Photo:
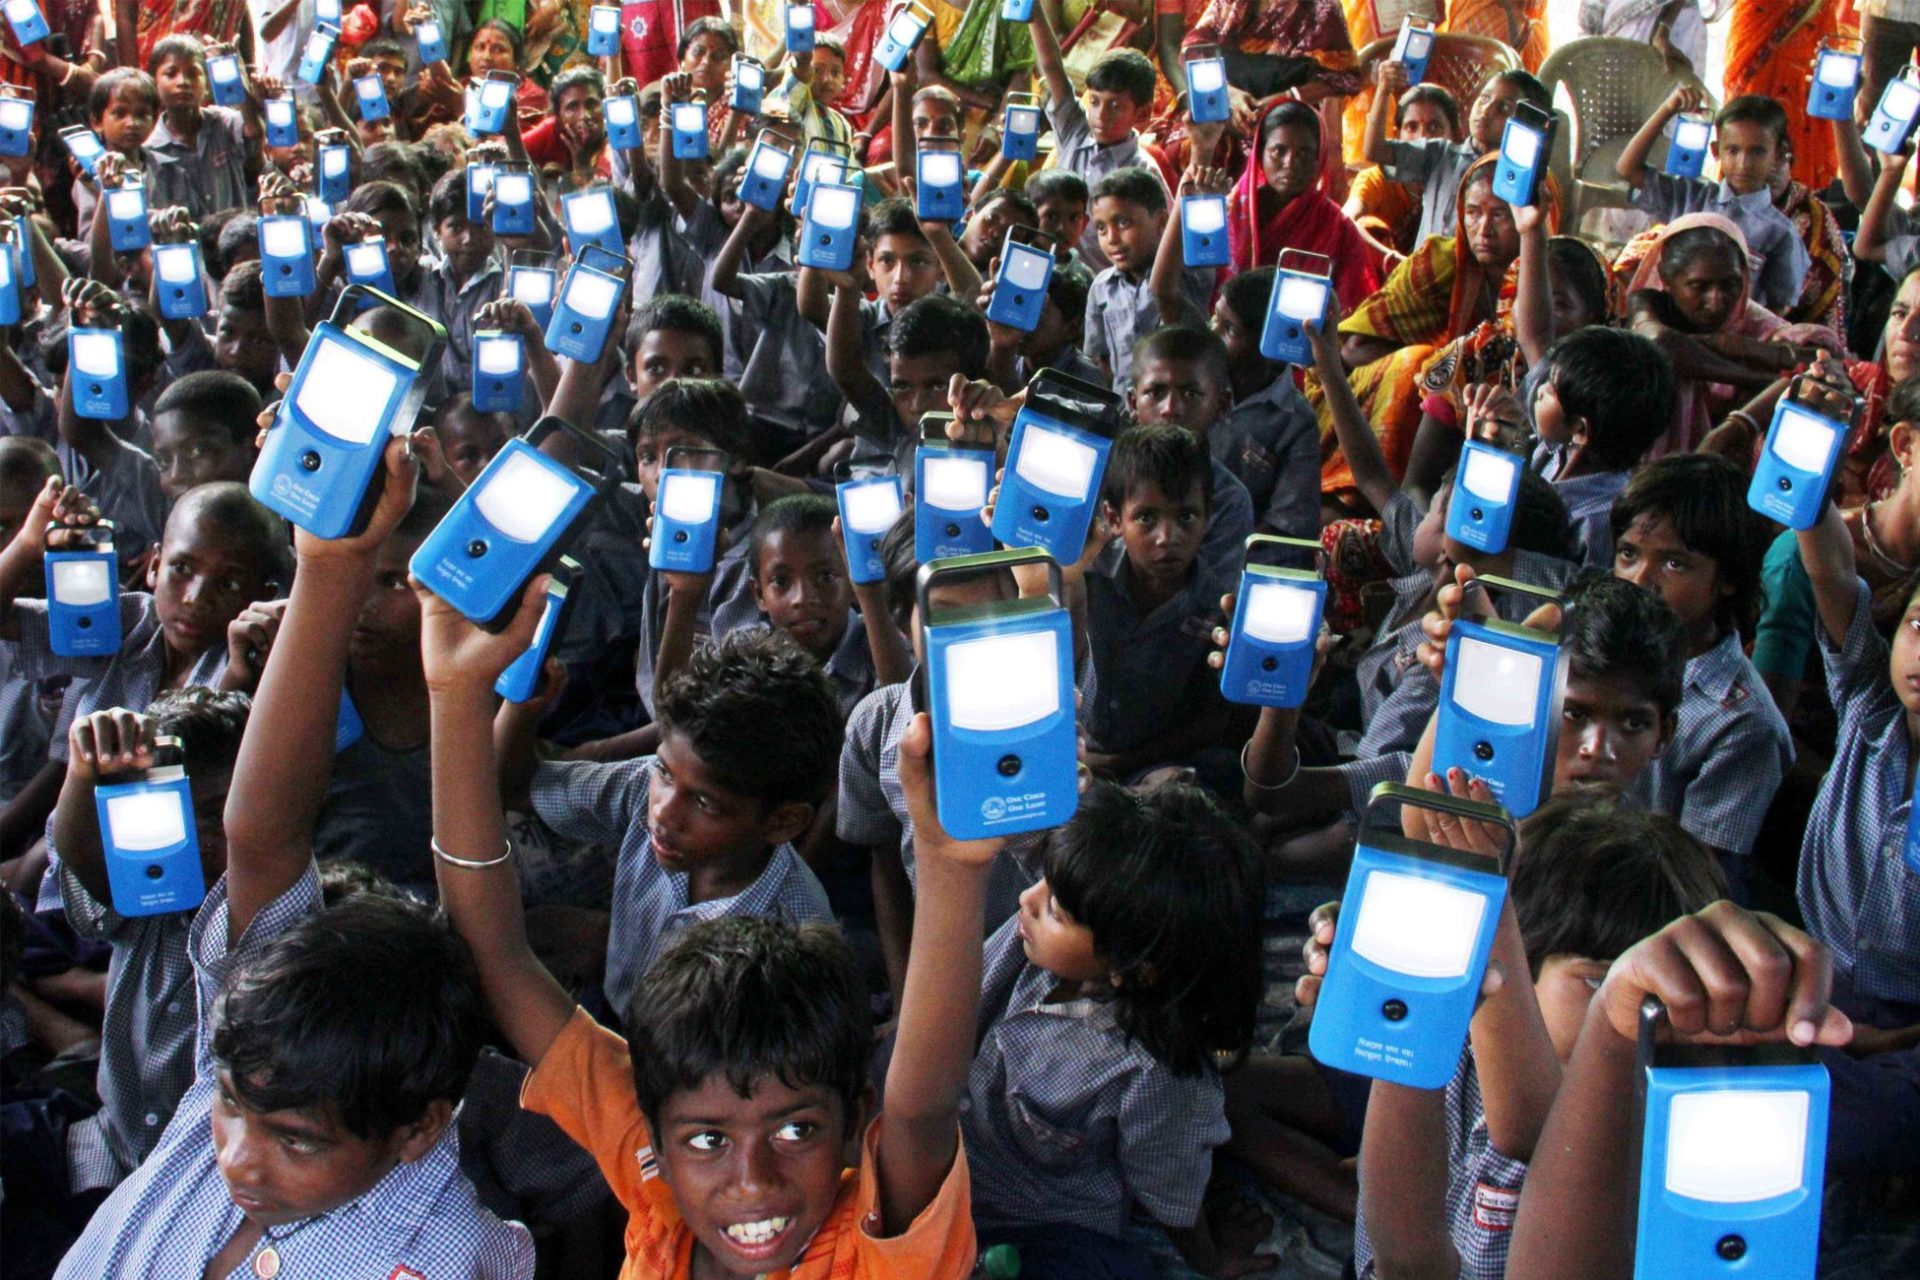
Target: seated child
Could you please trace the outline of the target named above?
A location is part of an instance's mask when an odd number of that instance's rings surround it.
[[[827,370],[846,396],[849,424],[856,440],[850,463],[855,475],[894,474],[911,479],[921,416],[946,409],[949,389],[955,374],[972,381],[985,375],[989,351],[989,337],[982,313],[950,296],[929,296],[918,299],[897,314],[887,330],[886,377],[877,377],[852,348],[850,322],[858,297],[849,289],[836,289],[832,305],[840,323],[830,322],[827,332]]]
[[[474,408],[471,392],[463,390],[454,395],[442,405],[434,417],[433,424],[444,459],[463,485],[470,487],[492,459],[516,433],[513,416],[503,412],[483,412]]]
[[[857,359],[875,378],[886,380],[891,325],[910,304],[935,294],[943,280],[959,298],[972,298],[978,291],[979,277],[965,261],[945,224],[920,222],[909,200],[891,197],[862,210],[866,272],[874,298],[866,298],[867,285],[854,274],[834,275],[802,266],[797,285],[800,311],[828,336],[829,373],[837,360]],[[851,340],[836,343],[831,306],[846,294],[854,312],[841,318]],[[950,272],[950,266],[962,269],[957,280]],[[844,378],[836,374],[835,381],[845,386]]]
[[[1395,181],[1421,185],[1420,219],[1413,238],[1416,246],[1432,235],[1455,235],[1458,191],[1468,169],[1481,157],[1497,150],[1516,105],[1524,101],[1547,112],[1553,108],[1551,94],[1535,76],[1518,68],[1502,71],[1489,78],[1470,107],[1466,140],[1455,142],[1453,131],[1420,139],[1386,137],[1387,117],[1409,88],[1406,64],[1386,60],[1376,70],[1377,91],[1367,120],[1364,148],[1365,159],[1382,167],[1384,174]]]
[[[148,206],[156,210],[172,206],[184,206],[195,221],[218,210],[247,206],[254,191],[248,177],[257,140],[264,137],[253,98],[241,109],[206,104],[206,49],[197,37],[183,33],[165,36],[153,45],[147,64],[157,90],[161,113],[144,145]],[[247,116],[254,117],[250,140]]]
[[[1038,212],[1031,198],[1022,191],[1009,188],[996,188],[975,199],[964,221],[965,229],[959,240],[961,249],[983,278],[991,278],[992,263],[1002,252],[1008,230],[1014,226],[1035,227],[1038,221]]]
[[[1179,277],[1179,293],[1191,314],[1164,317],[1152,287],[1152,269],[1168,219],[1168,192],[1150,171],[1136,166],[1116,171],[1098,181],[1092,192],[1092,233],[1109,265],[1096,276],[1089,290],[1083,353],[1109,373],[1114,390],[1125,397],[1131,393],[1132,375],[1131,361],[1137,340],[1164,323],[1203,322],[1213,285],[1214,271],[1185,269]]]
[[[1211,311],[1210,326],[1225,348],[1233,404],[1206,436],[1213,454],[1248,489],[1258,531],[1297,537],[1315,537],[1319,531],[1320,450],[1318,417],[1292,380],[1259,353],[1259,339],[1273,287],[1274,268],[1260,267],[1231,276],[1221,288]]]
[[[260,265],[257,258],[233,265],[221,283],[218,300],[219,312],[212,338],[213,366],[245,378],[264,401],[279,396],[273,378],[279,367],[279,349],[267,327]],[[257,246],[257,238],[248,242]]]
[[[1135,344],[1129,362],[1129,398],[1135,419],[1142,424],[1170,423],[1185,428],[1210,449],[1210,432],[1219,428],[1232,400],[1231,383],[1224,343],[1207,328],[1185,325],[1171,325],[1153,329]],[[1209,577],[1235,574],[1242,557],[1245,540],[1255,528],[1253,503],[1245,487],[1216,455],[1209,451],[1208,518],[1199,562]]]
[[[1406,255],[1415,247],[1422,210],[1423,183],[1398,180],[1387,175],[1385,166],[1377,164],[1355,176],[1343,209],[1392,263],[1395,255]],[[1424,83],[1403,91],[1393,104],[1395,140],[1419,144],[1432,140],[1454,143],[1460,135],[1460,109],[1452,93],[1438,83]]]
[[[87,123],[109,152],[120,155],[136,170],[144,166],[143,147],[153,132],[162,105],[152,77],[133,66],[118,66],[99,74],[86,94]],[[71,195],[78,215],[74,238],[84,246],[90,237],[94,212],[98,202],[97,185],[70,159],[66,168],[75,174]]]
[[[731,184],[728,197],[741,212],[714,262],[707,286],[713,296],[729,299],[730,371],[769,446],[761,455],[770,463],[833,429],[844,403],[836,385],[816,375],[824,360],[824,333],[806,319],[798,308],[799,277],[792,264],[791,225],[785,216],[740,203],[735,193],[742,169],[727,159],[716,172],[716,180]]]
[[[1108,374],[1085,356],[1078,347],[1084,335],[1089,278],[1082,272],[1074,272],[1056,264],[1035,329],[1025,332],[988,321],[990,344],[987,376],[1004,391],[1012,394],[1028,384],[1040,370],[1050,368],[1097,387],[1107,387]]]
[[[1090,226],[1090,191],[1087,181],[1079,174],[1063,168],[1050,167],[1030,176],[1024,191],[1035,207],[1037,228],[1055,238],[1056,274],[1064,271],[1082,278],[1083,284],[1090,284],[1094,272],[1081,257],[1078,247]]]
[[[197,485],[222,481],[247,482],[255,460],[254,440],[262,401],[259,395],[243,377],[217,369],[190,373],[167,386],[156,401],[151,424],[152,450],[161,488],[170,505]]]
[[[748,555],[749,577],[754,597],[770,629],[786,633],[819,664],[832,685],[842,721],[877,684],[868,626],[856,610],[841,537],[836,529],[839,508],[833,498],[816,494],[793,494],[770,503],[754,522]],[[893,622],[884,616],[872,621],[891,630]]]

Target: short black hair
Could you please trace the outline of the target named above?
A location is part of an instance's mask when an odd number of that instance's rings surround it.
[[[817,662],[782,631],[735,631],[694,652],[686,666],[656,689],[656,717],[663,733],[676,733],[686,740],[721,786],[761,802],[768,810],[790,803],[820,805],[835,785],[843,726],[833,690]]]
[[[1262,326],[1271,297],[1276,269],[1270,265],[1242,271],[1230,277],[1221,287],[1221,293],[1228,307],[1243,327],[1257,330]]]
[[[761,510],[753,525],[748,557],[748,573],[755,582],[759,579],[761,557],[765,542],[775,534],[831,534],[833,523],[839,513],[836,500],[824,494],[796,493],[784,496],[770,503]]]
[[[630,359],[637,352],[642,341],[648,333],[658,330],[691,333],[707,342],[711,356],[710,367],[720,369],[724,361],[724,338],[721,323],[713,308],[694,298],[677,293],[665,293],[654,296],[635,308],[624,336],[623,345]]]
[[[156,76],[160,64],[167,59],[183,59],[198,63],[204,70],[206,58],[206,47],[195,35],[183,32],[174,32],[157,40],[150,51],[147,62],[147,72]]]
[[[1156,174],[1143,166],[1135,165],[1121,168],[1101,178],[1091,191],[1092,203],[1107,197],[1142,207],[1152,214],[1164,213],[1168,207],[1167,192]]]
[[[1596,574],[1579,582],[1570,593],[1560,641],[1568,651],[1570,673],[1583,679],[1622,678],[1634,681],[1667,717],[1675,714],[1682,696],[1687,650],[1684,630],[1677,616],[1660,597],[1612,575]]]
[[[657,437],[670,429],[692,433],[728,454],[734,465],[751,461],[752,434],[747,405],[735,384],[713,378],[672,378],[661,384],[645,401],[635,407],[629,421],[628,437],[631,444]]]
[[[1696,453],[1665,456],[1638,468],[1616,501],[1610,517],[1615,541],[1643,517],[1665,520],[1687,549],[1714,560],[1722,583],[1732,588],[1717,600],[1715,622],[1723,630],[1751,634],[1764,601],[1761,574],[1769,539],[1767,522],[1746,501],[1749,479],[1739,466],[1718,455]]]
[[[365,42],[358,51],[360,57],[370,60],[382,55],[406,57],[406,50],[398,41],[389,36],[379,36]]]
[[[986,192],[971,204],[971,213],[980,214],[997,202],[1008,202],[1019,215],[1017,220],[1020,226],[1034,226],[1038,221],[1038,211],[1033,199],[1025,191],[1010,187],[999,187]]]
[[[1726,103],[1715,116],[1716,132],[1731,123],[1749,123],[1759,125],[1769,130],[1772,134],[1776,147],[1787,138],[1789,127],[1788,113],[1780,102],[1770,97],[1756,94],[1746,94],[1735,97]]]
[[[251,697],[238,691],[219,691],[203,686],[189,686],[163,692],[145,707],[144,714],[155,721],[154,733],[179,737],[188,776],[197,776],[233,768],[251,710]]]
[[[1198,488],[1203,512],[1211,510],[1211,457],[1206,444],[1195,434],[1179,426],[1163,423],[1131,425],[1115,441],[1102,484],[1102,500],[1117,510],[1123,509],[1128,497],[1144,483],[1153,483],[1169,501],[1177,502]]]
[[[160,369],[165,357],[161,346],[159,323],[143,299],[123,296],[120,328],[125,360],[127,381],[136,387],[144,383]],[[68,339],[72,318],[70,314],[56,316],[41,328],[37,341],[48,371],[57,377],[62,376],[68,368]]]
[[[888,346],[890,355],[913,358],[950,351],[957,356],[961,375],[970,379],[984,377],[991,339],[985,321],[980,312],[948,295],[932,294],[914,301],[900,311],[889,327]]]
[[[222,281],[220,291],[220,304],[223,309],[228,308],[264,316],[264,293],[261,264],[256,258],[233,265]]]
[[[375,216],[390,211],[417,213],[414,190],[411,185],[404,186],[397,182],[381,178],[363,182],[352,191],[345,205],[345,210]],[[419,173],[416,165],[411,171],[415,176]]]
[[[1543,82],[1526,70],[1519,68],[1510,68],[1496,73],[1489,83],[1508,83],[1519,89],[1523,100],[1543,111],[1552,111],[1552,95]]]
[[[1424,82],[1410,88],[1403,93],[1396,104],[1395,127],[1399,127],[1408,109],[1419,104],[1431,105],[1441,111],[1448,119],[1452,134],[1457,137],[1461,128],[1460,108],[1457,99],[1446,87],[1434,82]]]
[[[115,94],[123,89],[129,89],[137,94],[143,94],[153,106],[157,115],[159,108],[159,99],[156,86],[150,75],[136,68],[123,66],[112,68],[100,74],[89,91],[87,102],[88,115],[91,121],[98,121],[103,118]]]
[[[1137,382],[1146,363],[1153,360],[1188,362],[1200,365],[1214,380],[1224,393],[1231,390],[1231,372],[1225,345],[1209,328],[1193,325],[1165,325],[1137,340],[1132,355],[1130,371]]]
[[[208,222],[202,224],[202,249],[209,275],[224,276],[235,264],[235,256],[249,247],[257,247],[257,215],[247,210],[236,209],[220,211],[228,216],[220,221],[209,246],[205,237]]]
[[[1556,235],[1548,239],[1548,263],[1551,280],[1563,282],[1577,293],[1589,313],[1597,323],[1604,323],[1609,314],[1610,283],[1606,267],[1593,248],[1578,236]]]
[[[1067,914],[1091,932],[1094,946],[1116,978],[1115,1010],[1120,1029],[1178,1076],[1194,1076],[1223,1059],[1237,1063],[1249,1051],[1263,991],[1261,921],[1264,893],[1260,851],[1251,835],[1198,787],[1175,782],[1138,794],[1108,782],[1095,782],[1081,797],[1078,810],[1047,844],[1044,871],[1048,889]]]
[[[62,474],[57,454],[52,445],[34,436],[0,436],[0,485],[13,484],[31,487],[37,492],[47,479]]]
[[[1517,854],[1509,870],[1509,890],[1531,969],[1536,976],[1547,958],[1564,954],[1609,963],[1674,920],[1696,912],[1728,894],[1724,874],[1716,856],[1670,816],[1626,803],[1603,788],[1583,788],[1549,800],[1522,823]]]
[[[684,28],[676,48],[676,61],[684,59],[694,40],[703,35],[714,35],[722,38],[735,53],[739,52],[739,39],[733,30],[723,19],[716,17],[702,17],[691,22]]]
[[[635,1092],[642,1115],[658,1133],[663,1108],[673,1093],[695,1089],[716,1076],[723,1077],[742,1098],[749,1097],[756,1081],[771,1077],[791,1087],[818,1086],[829,1090],[845,1104],[846,1138],[856,1125],[872,1049],[871,1013],[866,985],[847,942],[833,926],[748,916],[729,916],[694,924],[673,938],[639,983],[624,1017]]]
[[[1590,429],[1587,448],[1594,463],[1604,471],[1630,470],[1670,426],[1679,392],[1670,359],[1649,339],[1632,331],[1589,325],[1558,340],[1546,352],[1547,376],[1567,416],[1585,418]]]
[[[1076,335],[1083,333],[1085,313],[1090,289],[1090,280],[1083,272],[1056,269],[1051,273],[1046,296],[1060,311],[1063,317],[1072,324]],[[1077,335],[1074,342],[1080,341]]]
[[[309,1110],[327,1113],[360,1139],[381,1138],[420,1120],[433,1102],[460,1100],[488,1030],[475,963],[465,943],[433,909],[410,899],[359,894],[299,921],[231,975],[213,1002],[209,1020],[210,1048],[214,1062],[229,1072],[239,1102],[254,1111]]]
[[[903,197],[890,197],[871,205],[866,218],[866,230],[869,246],[876,245],[880,238],[890,235],[902,235],[925,241],[925,237],[912,203]]]
[[[1144,54],[1135,49],[1122,47],[1110,51],[1099,58],[1088,73],[1085,87],[1104,92],[1119,92],[1127,94],[1139,108],[1147,108],[1152,104],[1157,84],[1157,75],[1153,65]]]
[[[435,182],[427,204],[427,219],[430,226],[437,229],[442,222],[450,218],[456,218],[466,222],[468,218],[466,175],[464,170],[450,170]]]
[[[370,145],[360,154],[358,174],[363,184],[375,181],[387,181],[398,185],[408,192],[419,192],[425,184],[417,154],[406,144],[390,141]]]
[[[250,446],[257,432],[257,419],[261,409],[261,398],[253,386],[240,376],[223,370],[203,370],[187,374],[168,386],[155,403],[152,416],[156,419],[169,412],[195,412],[224,426],[236,444]]]
[[[555,75],[549,87],[550,114],[558,115],[563,94],[569,90],[583,85],[595,90],[604,98],[607,91],[606,79],[600,71],[592,66],[578,65],[567,68]]]
[[[1057,199],[1086,206],[1090,201],[1090,191],[1084,178],[1071,170],[1056,167],[1042,170],[1028,180],[1025,190],[1036,206],[1049,200]]]

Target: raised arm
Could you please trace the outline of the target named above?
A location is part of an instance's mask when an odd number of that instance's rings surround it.
[[[689,73],[675,71],[662,79],[662,126],[658,131],[658,170],[662,190],[681,219],[689,218],[702,197],[688,181],[683,166],[673,153],[672,132],[668,118],[674,103],[692,101],[692,82]]]
[[[1049,104],[1063,103],[1075,97],[1073,87],[1065,68],[1062,53],[1055,30],[1051,7],[1052,0],[1036,0],[1033,7],[1031,25],[1036,62],[1043,79]]]
[[[1150,274],[1150,288],[1164,324],[1206,324],[1207,316],[1197,313],[1182,286],[1185,270],[1183,228],[1183,197],[1198,194],[1225,194],[1231,185],[1225,170],[1197,163],[1184,173],[1172,203]],[[1224,125],[1192,125],[1192,153],[1197,156],[1211,155]]]
[[[76,718],[69,730],[66,776],[51,818],[50,836],[61,863],[70,869],[90,897],[101,903],[111,902],[111,892],[95,803],[95,787],[99,777],[153,766],[152,723],[137,711],[118,707]]]
[[[1520,237],[1520,245],[1513,317],[1517,340],[1529,365],[1538,363],[1555,340],[1547,250],[1547,233],[1542,209],[1537,205],[1512,207],[1512,215]]]
[[[867,366],[862,353],[862,320],[858,287],[853,281],[835,281],[826,333],[826,364],[828,372],[852,408],[863,416],[884,415],[892,412],[892,401],[886,389]]]
[[[1862,261],[1885,262],[1890,223],[1897,216],[1896,201],[1911,154],[1904,150],[1900,153],[1883,157],[1881,171],[1862,210],[1852,248],[1854,256]]]
[[[1648,174],[1647,157],[1654,143],[1671,120],[1683,112],[1696,111],[1706,104],[1706,94],[1695,84],[1683,83],[1678,85],[1631,138],[1616,162],[1616,175],[1636,189],[1644,185]]]
[[[98,509],[77,487],[68,485],[60,477],[50,477],[41,487],[21,526],[0,552],[0,640],[18,640],[19,630],[12,606],[16,598],[28,593],[41,569],[50,534],[49,525],[53,523],[90,525],[99,519]]]
[[[1374,431],[1353,393],[1337,342],[1338,315],[1330,315],[1325,322],[1304,325],[1315,355],[1315,365],[1340,448],[1347,461],[1361,495],[1379,512],[1399,490]]]
[[[982,289],[982,281],[977,269],[961,248],[953,234],[951,224],[934,221],[920,221],[919,226],[941,266],[951,297],[973,306]]]
[[[1857,208],[1864,208],[1873,188],[1875,175],[1861,138],[1859,126],[1850,115],[1845,118],[1831,121],[1839,165],[1839,174],[1846,199]]]
[[[1858,604],[1858,579],[1852,540],[1836,506],[1828,502],[1814,527],[1797,533],[1802,562],[1812,586],[1818,614],[1831,642],[1836,646],[1843,646]]]
[[[1386,166],[1392,165],[1394,157],[1389,134],[1399,99],[1409,86],[1406,64],[1388,59],[1378,64],[1375,74],[1376,88],[1368,113],[1363,141],[1363,153],[1366,160],[1374,164]]]
[[[741,268],[753,240],[776,218],[774,212],[751,204],[743,204],[741,216],[727,237],[713,265],[711,288],[720,295],[737,299],[741,297],[738,282]]]

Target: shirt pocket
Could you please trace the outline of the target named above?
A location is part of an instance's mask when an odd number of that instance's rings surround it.
[[[1084,1162],[1088,1146],[1087,1135],[1057,1123],[1046,1117],[1032,1101],[1016,1091],[1008,1095],[1009,1125],[1015,1145],[1025,1157],[1038,1166],[1054,1170],[1071,1169]]]

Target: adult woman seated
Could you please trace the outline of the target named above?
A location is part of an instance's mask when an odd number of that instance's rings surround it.
[[[1232,274],[1275,263],[1284,250],[1299,250],[1329,258],[1336,292],[1343,310],[1351,310],[1380,288],[1379,255],[1354,223],[1322,190],[1322,119],[1310,108],[1295,101],[1273,103],[1261,114],[1255,133],[1257,143],[1228,202]]]

